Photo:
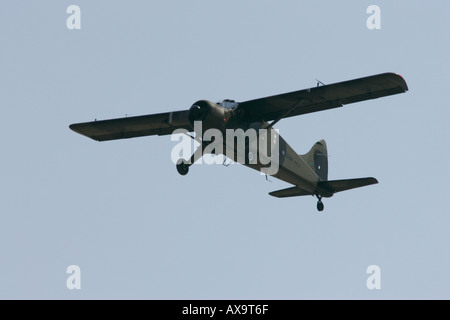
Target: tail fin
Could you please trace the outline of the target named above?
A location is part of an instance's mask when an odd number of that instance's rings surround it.
[[[319,177],[322,181],[326,181],[328,177],[328,159],[327,148],[325,140],[321,140],[316,142],[308,153],[299,156],[311,167]]]

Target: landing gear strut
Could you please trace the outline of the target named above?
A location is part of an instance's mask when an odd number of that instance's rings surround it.
[[[199,146],[193,154],[189,160],[182,159],[182,158],[178,160],[176,166],[177,170],[180,175],[186,175],[189,171],[189,167],[197,160],[201,158],[205,147],[206,145],[208,145],[203,142],[202,141],[202,146]]]
[[[317,210],[321,212],[322,211],[324,210],[324,205],[322,201],[321,202],[322,196],[318,195],[317,196],[318,200],[317,205]]]

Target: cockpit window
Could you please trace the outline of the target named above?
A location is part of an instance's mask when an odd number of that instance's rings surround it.
[[[234,100],[226,99],[222,101],[217,103],[226,109],[232,109],[238,106],[238,102],[237,104]]]

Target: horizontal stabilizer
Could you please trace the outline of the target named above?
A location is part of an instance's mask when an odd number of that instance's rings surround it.
[[[364,178],[348,179],[340,180],[322,181],[318,182],[318,186],[331,192],[334,193],[351,189],[356,188],[357,188],[378,183],[377,179],[370,177],[368,178]]]
[[[269,193],[269,195],[280,198],[287,197],[301,196],[308,195],[312,195],[311,193],[297,187],[290,187],[292,188],[283,189],[275,191]]]

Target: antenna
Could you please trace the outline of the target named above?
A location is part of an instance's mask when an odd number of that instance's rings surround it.
[[[325,84],[319,80],[318,79],[314,79],[317,81],[317,87],[321,86],[319,85],[325,86]]]
[[[225,156],[224,155],[224,160],[222,164],[223,165],[226,167],[227,167],[234,161],[231,160],[227,165],[226,162],[228,158]]]

